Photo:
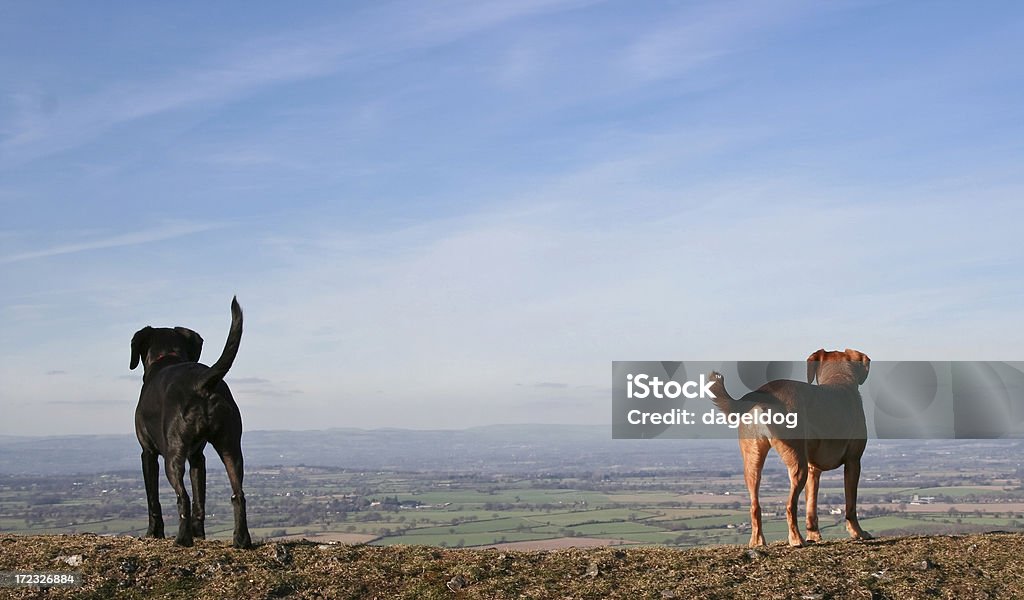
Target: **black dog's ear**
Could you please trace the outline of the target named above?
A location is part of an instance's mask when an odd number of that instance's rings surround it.
[[[149,338],[153,327],[147,326],[135,333],[131,342],[131,354],[130,369],[134,370],[138,365],[140,361],[148,350],[149,342]]]
[[[820,365],[826,354],[826,351],[822,348],[810,355],[807,359],[807,381],[809,384],[813,383]]]
[[[203,339],[198,333],[190,329],[183,327],[176,327],[173,329],[186,340],[188,345],[187,349],[189,361],[198,362],[200,357],[203,344]]]

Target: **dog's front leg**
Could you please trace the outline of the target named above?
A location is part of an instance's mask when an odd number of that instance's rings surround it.
[[[806,489],[806,519],[807,541],[817,542],[821,540],[817,510],[817,497],[821,473],[822,471],[813,465],[809,465]]]
[[[191,524],[191,510],[190,499],[184,484],[185,457],[181,452],[172,456],[165,456],[165,470],[168,481],[176,493],[179,516],[179,528],[175,541],[177,545],[188,547],[193,545],[193,540]]]
[[[193,491],[191,524],[192,534],[195,539],[205,539],[205,528],[204,524],[205,518],[206,480],[206,462],[202,449],[192,455],[189,459],[189,473]]]
[[[162,516],[162,510],[159,499],[159,486],[158,482],[159,474],[158,453],[151,451],[143,450],[141,457],[147,501],[148,521],[146,536],[154,538],[164,538],[164,524]]]
[[[768,440],[759,439],[741,440],[741,451],[743,455],[744,467],[744,478],[750,497],[751,534],[749,542],[749,547],[766,546],[766,540],[763,534],[762,523],[762,513],[759,501],[759,489],[761,481],[763,465],[770,448]]]
[[[159,490],[158,481],[159,473],[158,456],[156,452],[143,450],[141,457],[147,501],[148,523],[146,537],[159,538],[164,538],[164,525],[162,517],[162,511],[159,500]]]
[[[804,541],[797,526],[798,516],[798,505],[799,497],[806,483],[808,472],[806,457],[801,456],[799,461],[788,466],[791,487],[786,510],[788,529],[788,542],[791,547],[803,547]]]
[[[844,482],[846,506],[846,526],[851,538],[858,540],[872,539],[872,536],[863,530],[860,526],[857,516],[857,511],[856,507],[859,479],[861,468],[859,459],[847,461],[844,466]]]

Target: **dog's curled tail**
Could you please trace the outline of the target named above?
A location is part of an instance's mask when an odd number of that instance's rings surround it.
[[[198,390],[205,393],[211,393],[223,379],[232,365],[239,349],[243,326],[243,318],[242,311],[236,297],[233,297],[231,305],[232,321],[224,349],[221,355],[198,382]]]
[[[728,393],[724,385],[724,376],[717,372],[713,372],[708,376],[712,383],[709,389],[714,395],[713,401],[716,406],[721,412],[726,414],[739,413],[744,413],[752,407],[752,403],[739,401],[732,398]]]

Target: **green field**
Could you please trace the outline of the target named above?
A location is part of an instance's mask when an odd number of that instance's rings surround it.
[[[925,496],[947,496],[955,498],[960,498],[972,495],[993,498],[1004,498],[1011,494],[997,489],[972,487],[968,486],[951,486],[945,487],[915,488],[900,490],[896,493],[900,495],[910,497],[914,495]]]
[[[427,474],[365,473],[298,468],[246,477],[250,528],[254,538],[321,534],[329,532],[360,534],[372,538],[373,545],[407,545],[484,546],[506,542],[586,538],[637,545],[666,544],[671,545],[746,544],[750,535],[748,501],[739,472],[698,478],[686,474],[626,476],[609,479],[537,479],[482,476],[446,479]],[[105,475],[95,480],[38,479],[0,487],[0,531],[33,534],[87,532],[141,536],[147,527],[144,494],[138,473]],[[1015,519],[1006,502],[1024,502],[1024,492],[972,485],[900,487],[876,484],[860,488],[861,507],[862,525],[872,534],[892,531],[924,533],[993,530],[1021,530],[1024,519]],[[782,503],[788,484],[784,474],[767,475],[763,489],[763,525],[767,541],[785,540],[788,535]],[[231,509],[225,490],[226,482],[210,476],[206,530],[209,538],[226,539],[232,535]],[[826,507],[842,505],[841,479],[832,474],[821,492],[821,530],[825,538],[846,538],[843,516],[827,514]],[[900,510],[913,494],[984,500],[952,514],[946,506],[931,512]],[[178,526],[171,494],[162,481],[162,498],[168,535]]]

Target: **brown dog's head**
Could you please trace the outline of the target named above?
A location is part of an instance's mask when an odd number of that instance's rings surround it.
[[[135,369],[141,360],[144,368],[144,372],[148,372],[152,364],[164,358],[175,357],[180,361],[191,362],[198,362],[202,350],[203,340],[198,333],[190,329],[182,327],[168,328],[155,328],[147,326],[135,333],[131,342],[131,357],[130,368]]]
[[[868,375],[870,363],[870,358],[861,352],[851,349],[843,351],[827,351],[822,348],[807,357],[807,377],[808,383],[812,383],[817,376],[819,384],[849,384],[860,385],[864,383]]]

